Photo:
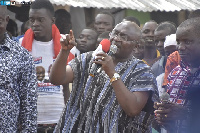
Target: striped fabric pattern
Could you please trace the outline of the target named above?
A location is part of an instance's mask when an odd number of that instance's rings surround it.
[[[127,61],[122,63],[118,63],[115,68],[116,72],[120,75],[122,80],[126,86],[131,92],[140,91],[148,91],[152,92],[153,96],[149,98],[148,103],[138,116],[132,117],[128,117],[122,109],[117,101],[114,90],[110,83],[110,79],[104,71],[99,72],[94,78],[89,75],[89,70],[91,66],[92,62],[92,52],[88,52],[80,55],[69,63],[73,69],[74,75],[73,88],[71,93],[70,98],[66,106],[66,109],[63,115],[65,115],[65,120],[60,122],[56,128],[59,129],[59,125],[64,124],[63,130],[61,129],[63,133],[74,132],[88,132],[92,133],[97,132],[97,133],[126,132],[135,132],[140,133],[151,132],[151,123],[154,116],[153,111],[153,100],[158,100],[158,93],[155,82],[155,79],[151,71],[148,66],[141,61],[133,57]]]

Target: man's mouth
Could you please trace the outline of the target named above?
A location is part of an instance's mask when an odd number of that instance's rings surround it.
[[[38,29],[34,29],[33,31],[34,33],[38,33],[42,31]]]

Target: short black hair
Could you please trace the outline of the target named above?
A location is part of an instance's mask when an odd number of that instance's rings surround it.
[[[140,28],[140,21],[136,18],[132,16],[128,16],[124,18],[124,19],[128,21],[135,22]]]
[[[29,21],[27,21],[23,22],[23,24],[21,26],[21,35],[25,34],[25,32],[29,29],[27,29],[29,26]]]
[[[58,18],[62,18],[60,17],[68,18],[65,20],[68,20],[68,23],[71,23],[71,16],[69,12],[67,10],[63,9],[59,9],[55,11],[54,17],[57,19]]]
[[[101,14],[109,15],[112,19],[113,23],[112,24],[113,28],[115,25],[115,19],[111,12],[105,11],[103,11],[99,13],[96,15]]]
[[[192,27],[193,29],[193,33],[194,31],[195,35],[200,36],[200,17],[193,17],[195,18],[191,18],[184,21],[178,26],[178,28],[181,27],[179,28],[188,27]]]
[[[149,22],[153,22],[158,23],[154,20],[150,20],[145,23]]]
[[[200,17],[200,9],[195,10],[193,11],[189,14],[188,18]]]
[[[85,28],[81,31],[81,32],[85,29],[93,30],[97,35],[96,39],[98,37],[99,33],[92,27],[87,27]]]
[[[15,29],[17,34],[18,31],[18,27],[17,24],[14,20],[10,19],[9,19],[6,29],[10,34],[11,32],[11,35],[17,37],[15,36],[19,35],[14,33]]]
[[[67,32],[67,35],[72,28],[71,17],[71,16],[69,12],[67,10],[63,9],[60,9],[56,10],[54,15],[55,19],[55,24],[59,30],[61,34],[66,34]]]
[[[168,29],[170,33],[171,34],[175,34],[176,32],[176,26],[173,22],[167,21],[163,21],[165,22],[161,22],[155,30],[156,31],[164,30]]]
[[[44,8],[44,9],[48,10],[52,18],[54,15],[54,8],[51,2],[47,0],[36,0],[31,4],[30,9],[40,9]]]

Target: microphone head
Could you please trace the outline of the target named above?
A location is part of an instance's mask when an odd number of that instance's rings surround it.
[[[110,50],[110,46],[111,44],[109,40],[107,39],[103,39],[100,43],[102,46],[102,50],[106,53]]]
[[[109,53],[112,52],[110,53],[115,54],[117,51],[117,46],[115,45],[111,45],[110,48]]]

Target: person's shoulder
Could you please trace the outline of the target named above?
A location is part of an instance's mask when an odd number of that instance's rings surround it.
[[[143,63],[145,62],[139,59],[135,58],[133,59],[134,61],[137,65],[137,67],[146,68],[150,68],[150,66],[149,66],[145,63]]]
[[[11,45],[10,44],[11,48],[10,49],[16,54],[20,55],[24,57],[24,56],[28,56],[32,57],[29,51],[22,46],[17,42],[10,39],[9,38],[9,42]]]
[[[159,66],[160,60],[161,59],[157,60],[152,66],[151,69],[155,69]]]

